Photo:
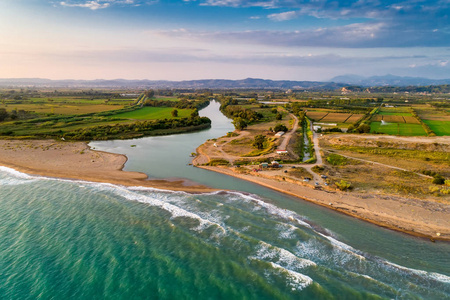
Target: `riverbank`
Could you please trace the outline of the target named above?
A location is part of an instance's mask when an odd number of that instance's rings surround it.
[[[81,180],[96,182],[109,183],[127,186],[140,186],[179,191],[183,191],[195,193],[216,191],[214,189],[199,185],[188,185],[186,181],[180,180],[171,181],[165,180],[149,180],[146,174],[138,172],[130,172],[122,170],[127,160],[125,155],[103,152],[92,149],[84,142],[66,142],[51,140],[0,140],[0,165],[11,168],[24,173],[50,177]]]
[[[293,182],[285,181],[269,177],[265,177],[262,173],[252,173],[244,174],[236,171],[237,168],[206,166],[196,166],[198,167],[207,170],[221,173],[258,184],[272,189],[334,210],[380,226],[416,236],[429,238],[433,240],[445,240],[450,241],[450,206],[442,203],[417,199],[378,194],[373,195],[323,190],[317,190]]]

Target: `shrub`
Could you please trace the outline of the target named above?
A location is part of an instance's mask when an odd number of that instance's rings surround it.
[[[351,188],[351,183],[344,181],[346,180],[341,180],[340,182],[336,182],[335,184],[341,191],[345,191],[351,189],[352,187]]]
[[[277,124],[274,128],[274,132],[277,132],[282,131],[287,132],[288,130],[288,129],[285,125],[281,124]]]
[[[253,147],[257,149],[262,149],[264,148],[264,144],[266,140],[266,137],[263,135],[256,135],[252,144]]]
[[[328,163],[332,164],[330,165],[339,166],[346,165],[348,159],[340,155],[336,154],[329,154],[326,159]]]
[[[433,179],[432,183],[434,184],[443,185],[445,183],[445,179],[440,175],[436,175]]]

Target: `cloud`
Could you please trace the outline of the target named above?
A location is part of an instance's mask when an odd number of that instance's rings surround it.
[[[450,46],[450,33],[425,29],[419,29],[411,30],[398,25],[388,24],[380,22],[373,23],[357,23],[344,26],[311,29],[292,31],[259,30],[237,31],[228,32],[224,31],[215,32],[207,31],[193,31],[185,30],[161,31],[157,33],[164,36],[212,42],[218,42],[243,44],[252,45],[257,44],[270,46],[293,47],[319,47],[332,48],[336,47],[343,48],[372,48],[395,47],[437,47]]]
[[[87,8],[93,10],[104,9],[109,7],[113,5],[126,5],[139,6],[143,4],[143,3],[148,4],[153,4],[158,2],[154,0],[152,1],[148,1],[144,2],[136,0],[80,0],[72,0],[70,1],[62,1],[58,3],[62,6],[69,7],[74,7]]]
[[[267,17],[272,20],[277,21],[284,21],[293,19],[297,17],[298,15],[298,13],[294,11],[288,11],[290,12],[277,13],[268,15]]]

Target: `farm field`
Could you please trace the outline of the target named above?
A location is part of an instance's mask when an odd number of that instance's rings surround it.
[[[112,117],[124,119],[143,120],[152,120],[169,119],[173,118],[171,113],[175,108],[169,107],[145,107],[134,111],[116,114]],[[194,110],[190,109],[177,109],[178,113],[178,117],[181,118],[189,117]]]
[[[426,136],[426,133],[420,124],[393,123],[381,124],[381,122],[373,122],[370,124],[371,128],[371,132],[376,132],[383,133],[391,135],[410,136]]]
[[[69,104],[40,104],[37,103],[33,104],[20,104],[0,105],[0,108],[5,108],[9,112],[15,110],[17,111],[22,110],[30,112],[34,112],[40,114],[48,114],[75,115],[92,113],[96,113],[104,111],[108,111],[122,109],[125,105],[118,105],[96,104],[77,104],[73,103]]]
[[[326,114],[327,116],[327,112],[319,111],[308,111],[306,114],[308,118],[312,119],[312,120],[317,122],[318,121],[322,119]]]
[[[426,120],[445,121],[450,121],[450,114],[447,112],[435,109],[436,108],[428,107],[423,107],[419,108],[416,108],[415,110],[422,120]]]
[[[446,136],[450,135],[450,121],[446,121],[428,120],[423,120],[424,123],[428,125],[433,132],[438,136]]]
[[[357,121],[362,117],[363,117],[363,114],[341,113],[337,112],[315,111],[308,111],[307,116],[311,119],[316,122],[333,123],[344,123],[349,124],[353,123]]]
[[[349,124],[354,123],[356,122],[364,116],[363,114],[354,114],[352,115],[347,119],[345,123]]]
[[[403,116],[404,115],[382,115],[378,114],[372,117],[372,121],[379,122],[383,121],[389,123],[401,123],[416,124],[420,124],[418,120],[411,115],[411,114]]]

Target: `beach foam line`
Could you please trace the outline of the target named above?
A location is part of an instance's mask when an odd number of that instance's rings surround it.
[[[36,176],[33,176],[16,170],[8,167],[2,166],[0,166],[0,172],[3,172],[8,174],[17,178],[26,179],[37,179],[40,177]]]

